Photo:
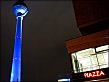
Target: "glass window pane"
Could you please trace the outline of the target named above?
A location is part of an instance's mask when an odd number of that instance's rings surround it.
[[[73,69],[76,74],[79,68],[78,67],[78,62],[76,56],[75,52],[74,54],[73,52],[71,55],[73,68]]]
[[[91,66],[91,64],[90,57],[85,57],[87,58],[78,59],[79,63],[81,63],[83,67]]]
[[[109,52],[107,51],[106,50],[103,54],[106,65],[107,64],[109,63],[108,57],[109,58],[108,56]]]
[[[91,61],[93,65],[98,65],[98,64],[97,60],[96,55],[91,55]]]
[[[107,65],[101,65],[100,68],[107,68],[108,67],[108,63]]]
[[[87,49],[76,52],[77,58],[77,59],[87,56],[85,57],[90,56],[90,54],[95,54],[95,52],[94,48],[90,48],[88,49]]]
[[[99,65],[103,65],[105,63],[104,58],[102,54],[97,54],[97,58],[98,58]]]
[[[86,68],[85,69],[84,67],[83,72],[92,70],[92,68],[88,67]]]
[[[109,45],[106,45],[98,47],[96,49],[97,53],[99,51],[101,51],[109,49]]]
[[[93,70],[99,69],[99,66],[93,66]]]

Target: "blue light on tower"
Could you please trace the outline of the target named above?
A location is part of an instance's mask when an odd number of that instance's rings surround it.
[[[10,81],[12,82],[15,81],[13,82],[17,81],[21,81],[21,52],[22,38],[22,21],[24,16],[28,13],[28,9],[26,5],[26,3],[25,5],[23,0],[19,0],[14,4],[13,9],[13,10],[16,16],[17,20],[16,30],[15,41],[14,49],[13,58],[12,67]]]

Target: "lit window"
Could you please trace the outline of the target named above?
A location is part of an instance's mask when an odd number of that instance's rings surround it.
[[[101,51],[109,49],[109,45],[106,45],[98,47],[96,49],[97,53],[99,51]]]
[[[109,49],[108,45],[103,45],[105,46],[101,46],[96,48],[91,48],[79,51],[76,52],[71,54],[73,69],[74,73],[83,72],[87,71],[94,70],[102,68],[107,68],[109,63],[108,60],[108,55],[109,51],[107,50]],[[98,52],[95,52],[96,51]]]

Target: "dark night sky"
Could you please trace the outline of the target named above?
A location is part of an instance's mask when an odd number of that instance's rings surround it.
[[[23,29],[22,52],[22,71],[21,80],[24,81],[57,81],[58,77],[58,75],[61,75],[61,77],[66,77],[66,74],[71,72],[70,61],[70,60],[66,47],[66,40],[68,40],[77,37],[81,35],[78,29],[77,30],[76,22],[73,9],[72,1],[25,1],[29,9],[29,13],[24,17],[23,24]],[[1,1],[1,80],[4,81],[9,81],[10,77],[12,60],[13,54],[15,32],[16,22],[16,17],[12,10],[12,5],[17,1]]]

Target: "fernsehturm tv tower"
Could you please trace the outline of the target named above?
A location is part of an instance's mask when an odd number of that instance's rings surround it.
[[[12,67],[10,81],[12,82],[12,81],[16,82],[17,81],[21,81],[21,53],[22,39],[22,21],[24,16],[28,13],[28,9],[25,3],[24,4],[24,0],[18,0],[13,6],[13,10],[16,16],[17,20],[16,30],[15,41],[14,49],[13,58]]]

